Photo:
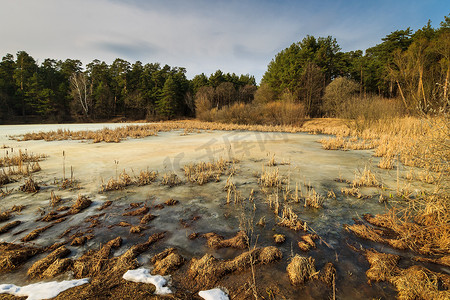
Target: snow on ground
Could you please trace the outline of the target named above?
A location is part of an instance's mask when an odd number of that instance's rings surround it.
[[[229,299],[228,295],[221,289],[219,288],[215,288],[213,289],[202,291],[199,292],[199,296],[206,300],[229,300]]]
[[[123,276],[124,279],[133,282],[150,283],[156,286],[155,294],[161,295],[173,293],[168,287],[163,286],[167,284],[167,280],[163,276],[159,275],[151,275],[149,269],[143,268],[132,270],[128,270]]]
[[[45,282],[32,284],[21,287],[13,284],[0,284],[0,293],[6,293],[17,296],[28,296],[27,300],[37,300],[53,298],[57,296],[60,293],[68,289],[88,283],[90,279],[86,278],[85,279],[73,280],[58,282],[54,281],[50,282]]]

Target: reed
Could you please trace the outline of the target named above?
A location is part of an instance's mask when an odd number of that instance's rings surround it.
[[[184,173],[186,177],[188,182],[196,183],[202,185],[211,181],[216,181],[216,182],[220,181],[220,176],[226,173],[232,161],[227,161],[221,158],[217,161],[209,162],[202,162],[189,164],[184,166]]]

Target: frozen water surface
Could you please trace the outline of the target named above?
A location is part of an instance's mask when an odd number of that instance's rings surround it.
[[[202,238],[191,240],[187,237],[194,232],[202,233],[215,232],[228,238],[233,236],[239,229],[240,216],[254,217],[254,223],[265,217],[265,227],[255,225],[253,236],[259,246],[274,245],[272,234],[279,233],[286,235],[286,242],[279,247],[283,253],[283,262],[274,264],[269,271],[260,275],[262,281],[280,277],[280,288],[292,289],[287,279],[285,268],[290,255],[301,252],[298,248],[299,233],[276,225],[276,217],[269,208],[266,197],[259,186],[257,176],[263,169],[269,171],[278,168],[280,174],[294,191],[296,184],[305,194],[309,185],[325,198],[323,209],[304,208],[303,203],[289,203],[293,209],[322,239],[317,241],[317,247],[307,253],[316,259],[316,268],[320,270],[326,262],[333,261],[338,271],[337,291],[340,298],[363,298],[393,296],[392,289],[381,284],[367,285],[365,275],[368,265],[364,259],[348,248],[349,239],[356,240],[343,229],[343,224],[351,224],[364,213],[376,214],[384,211],[387,204],[378,202],[379,194],[389,195],[397,186],[397,170],[383,170],[376,167],[379,158],[374,158],[371,151],[324,151],[318,141],[324,136],[299,133],[272,133],[233,131],[205,131],[184,135],[182,131],[162,132],[155,136],[138,139],[127,139],[118,143],[93,143],[89,141],[31,141],[21,142],[10,140],[8,136],[33,132],[61,129],[80,130],[118,127],[125,124],[68,124],[64,125],[26,125],[0,126],[0,144],[9,147],[0,150],[4,154],[20,150],[49,156],[40,163],[42,170],[32,176],[42,187],[41,191],[32,195],[16,191],[0,201],[0,210],[10,209],[12,205],[23,204],[28,207],[13,218],[24,222],[9,233],[0,235],[0,241],[17,242],[33,229],[49,224],[36,221],[42,214],[50,211],[49,201],[51,191],[62,197],[62,205],[71,205],[79,193],[89,196],[93,203],[91,207],[42,233],[33,243],[39,246],[47,246],[68,237],[58,238],[67,228],[74,227],[72,233],[85,230],[90,223],[84,221],[87,217],[105,212],[98,219],[101,225],[94,228],[94,238],[81,247],[70,247],[73,258],[117,236],[121,236],[125,243],[114,255],[119,254],[132,244],[144,241],[148,235],[155,232],[166,231],[168,236],[149,251],[152,255],[171,246],[178,248],[181,254],[188,258],[202,255],[207,252],[218,258],[232,258],[241,252],[230,249],[211,250],[206,245],[206,240]],[[248,200],[245,205],[226,204],[226,192],[224,188],[228,175],[222,175],[219,182],[211,182],[201,186],[187,182],[182,169],[184,165],[195,162],[219,160],[219,158],[239,160],[236,164],[237,172],[232,178],[243,198],[247,198],[254,189],[254,209],[249,209]],[[159,171],[159,180],[143,187],[132,186],[120,191],[99,193],[101,184],[124,170],[130,175],[138,175],[140,170]],[[335,179],[353,180],[367,165],[386,189],[361,188],[362,194],[375,196],[368,199],[358,199],[340,194],[341,188],[349,186]],[[149,212],[159,217],[151,221],[143,236],[129,233],[129,227],[111,226],[123,220],[134,225],[139,224],[139,218],[121,216],[132,202],[142,202],[151,208]],[[63,178],[63,160],[67,179],[72,166],[74,178],[79,181],[81,190],[59,190],[55,180]],[[0,283],[23,284],[26,278],[24,274],[32,262],[28,263],[12,273],[0,275]],[[159,184],[162,174],[174,171],[185,183],[171,188]],[[311,285],[306,287],[305,299],[324,296]],[[155,209],[154,205],[163,203],[170,198],[178,200],[178,205]],[[101,212],[96,210],[107,200],[113,200],[113,205]],[[405,185],[404,175],[407,171],[401,165],[399,171],[400,184]],[[326,199],[327,191],[334,191],[337,199]],[[359,241],[367,247],[384,247],[369,242]],[[24,181],[8,184],[8,189],[19,187]],[[277,166],[271,167],[266,165],[274,155]],[[419,189],[427,186],[415,182],[414,187]],[[392,248],[384,251],[396,252]]]

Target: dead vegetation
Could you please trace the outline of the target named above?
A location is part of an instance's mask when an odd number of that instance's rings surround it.
[[[0,234],[6,233],[10,231],[12,229],[20,225],[22,222],[18,220],[11,222],[4,225],[5,226],[0,227]]]
[[[41,277],[43,276],[43,272],[49,268],[54,262],[67,256],[70,254],[70,250],[65,247],[66,246],[61,246],[55,250],[45,257],[41,259],[36,262],[28,269],[27,274],[30,278]]]
[[[124,216],[138,216],[147,214],[149,212],[149,208],[146,206],[144,206],[142,207],[132,211],[127,212],[122,214]]]
[[[29,259],[42,251],[40,248],[31,247],[10,243],[6,243],[2,242],[0,245],[0,273],[9,272],[17,268],[29,260]]]
[[[40,171],[41,169],[39,162],[48,156],[41,154],[33,154],[26,151],[24,153],[20,148],[18,153],[16,154],[13,152],[14,148],[11,148],[11,154],[6,150],[6,156],[0,158],[0,187],[9,183],[16,181],[22,177],[30,177],[32,173]],[[5,192],[3,196],[7,195]]]
[[[35,193],[39,191],[40,190],[40,186],[34,181],[32,177],[29,177],[25,182],[20,188],[20,189],[22,192],[31,193]]]
[[[406,269],[399,268],[397,265],[399,260],[399,256],[390,254],[382,253],[372,250],[366,250],[365,256],[369,263],[370,267],[366,274],[369,281],[387,281],[394,285],[398,293],[398,299],[449,299],[450,295],[450,276],[446,274],[437,273],[420,266],[412,266]]]
[[[110,178],[106,184],[104,182],[100,187],[100,193],[104,192],[117,190],[121,190],[127,187],[132,185],[141,186],[148,185],[157,180],[158,174],[156,171],[149,171],[148,169],[140,171],[139,176],[131,176],[124,170],[115,178]]]
[[[154,268],[152,272],[153,274],[166,275],[176,270],[182,266],[185,260],[182,256],[178,254],[176,248],[168,248],[162,252],[152,257],[151,262],[154,266]]]
[[[316,261],[311,257],[306,258],[299,255],[295,255],[291,260],[286,269],[290,280],[291,284],[298,285],[303,283],[313,278],[319,273],[316,271],[314,263]]]
[[[301,221],[298,216],[292,209],[291,207],[285,206],[284,207],[284,208],[277,224],[279,226],[286,227],[292,230],[297,231],[304,230],[302,231],[307,231],[307,226],[306,222]]]
[[[352,183],[352,187],[376,187],[380,186],[379,181],[377,180],[375,175],[369,168],[365,167],[361,174],[359,176],[355,174],[355,178]]]
[[[285,239],[285,235],[281,234],[276,234],[273,236],[275,243],[280,244],[284,243],[286,238]]]
[[[282,259],[282,254],[280,250],[272,246],[263,248],[255,248],[243,253],[231,260],[222,261],[209,254],[205,254],[202,258],[194,258],[192,259],[189,267],[188,276],[196,283],[203,286],[211,286],[216,282],[226,275],[237,271],[241,271],[249,269],[251,265],[266,264]]]
[[[207,239],[208,248],[209,247],[215,249],[225,248],[229,247],[237,249],[246,249],[248,245],[247,242],[247,237],[245,232],[243,231],[239,231],[234,237],[227,239],[225,239],[221,236],[213,232],[204,234],[201,236]]]
[[[92,203],[92,202],[87,196],[79,194],[73,205],[69,207],[59,207],[56,212],[53,210],[49,212],[43,217],[39,220],[41,220],[45,222],[49,222],[53,221],[57,222],[62,220],[66,217],[72,215],[77,214],[89,207]],[[63,210],[60,208],[65,208],[63,209],[68,211],[64,213],[59,213],[57,212]]]
[[[259,177],[258,182],[261,186],[269,188],[280,188],[281,190],[283,179],[279,173],[279,169],[277,168],[271,170],[264,170],[264,167],[263,170],[260,176]]]
[[[219,160],[211,162],[205,163],[207,162],[202,162],[189,164],[184,166],[184,173],[186,177],[188,182],[196,183],[202,185],[211,181],[216,181],[216,182],[220,181],[220,176],[224,174],[228,171],[230,164],[235,163],[232,161],[227,161],[221,158]]]
[[[318,239],[318,236],[315,234],[307,234],[300,237],[301,241],[298,242],[298,245],[301,250],[305,252],[309,251],[311,248],[315,248],[316,246],[314,240]]]
[[[428,196],[420,210],[414,211],[394,208],[385,214],[381,214],[376,216],[366,215],[364,217],[366,221],[375,226],[388,230],[393,233],[397,240],[398,240],[408,248],[423,255],[430,255],[445,256],[450,254],[450,225],[448,221],[450,218],[448,203],[450,198],[442,198],[438,196]]]
[[[173,187],[182,184],[182,181],[175,172],[169,172],[164,174],[163,175],[161,183],[162,185],[166,185],[170,187]]]
[[[50,141],[63,140],[91,140],[95,143],[100,142],[119,142],[127,138],[142,138],[150,136],[155,136],[160,132],[165,132],[182,129],[186,132],[197,132],[203,130],[221,130],[225,131],[240,130],[246,130],[268,132],[297,132],[311,130],[308,128],[303,128],[287,125],[279,125],[275,126],[267,125],[245,125],[231,124],[208,122],[204,122],[196,120],[184,120],[180,121],[172,121],[146,124],[142,125],[130,125],[113,129],[106,128],[94,131],[87,130],[83,131],[59,130],[53,131],[32,133],[28,133],[21,135],[11,137],[17,141],[40,140]]]

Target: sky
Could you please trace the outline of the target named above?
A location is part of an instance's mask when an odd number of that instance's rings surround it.
[[[381,38],[393,31],[410,27],[414,30],[422,28],[430,18],[433,27],[438,27],[440,22],[450,13],[450,0],[384,0],[380,1],[352,0],[297,0],[236,0],[223,1],[201,0],[0,0],[0,56],[24,50],[40,63],[47,58],[64,60],[68,58],[81,60],[84,65],[97,58],[110,64],[118,57],[133,63],[138,60],[144,63],[157,63],[186,68],[188,78],[203,73],[209,75],[219,69],[226,73],[247,74],[253,75],[259,83],[269,63],[278,52],[309,35],[320,37],[333,36],[344,51],[364,50],[381,42]]]

